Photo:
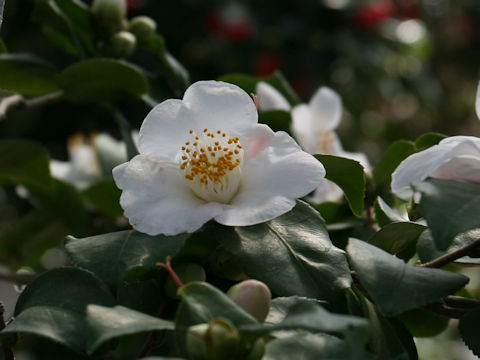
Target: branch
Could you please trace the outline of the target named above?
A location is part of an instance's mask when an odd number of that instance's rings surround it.
[[[469,255],[473,251],[477,249],[480,245],[480,240],[476,240],[476,241],[458,250],[448,254],[442,256],[432,261],[423,264],[417,265],[419,266],[431,268],[439,268],[444,266],[462,257]]]
[[[63,91],[56,91],[56,92],[33,98],[26,98],[20,94],[16,94],[5,97],[0,100],[0,121],[6,118],[9,111],[16,108],[21,109],[26,109],[33,108],[49,104],[54,102],[59,99],[63,96]]]
[[[459,318],[467,313],[480,307],[480,301],[478,300],[465,298],[457,296],[448,296],[433,303],[424,306],[423,309],[438,315],[450,318]]]
[[[0,273],[0,280],[6,281],[18,284],[23,285],[30,283],[36,276],[36,274],[12,274]]]

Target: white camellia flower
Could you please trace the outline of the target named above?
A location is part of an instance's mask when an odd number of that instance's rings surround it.
[[[370,165],[368,160],[363,153],[356,153],[345,151],[335,131],[341,120],[343,111],[341,98],[336,92],[327,87],[321,87],[314,94],[308,104],[300,104],[296,106],[291,110],[292,120],[292,132],[295,137],[304,150],[311,154],[325,154],[348,158],[358,161],[364,167],[366,171],[370,171]],[[256,89],[256,93],[259,99],[259,110],[290,110],[290,106],[288,102],[279,91],[267,83],[263,82],[258,82]],[[315,191],[311,201],[318,203],[329,201],[337,201],[341,199],[343,195],[343,191],[334,183],[324,178],[320,185]]]
[[[254,103],[247,93],[235,85],[214,81],[201,81],[189,86],[184,95],[183,100],[169,99],[156,106],[146,117],[141,127],[138,146],[140,154],[128,162],[114,168],[113,175],[118,187],[123,190],[120,202],[132,226],[139,231],[152,235],[161,234],[170,235],[195,231],[211,219],[228,226],[247,226],[270,220],[292,209],[295,204],[295,199],[306,195],[317,187],[325,175],[324,167],[312,156],[302,151],[293,139],[284,132],[274,132],[267,126],[257,122],[258,115]]]
[[[413,194],[411,185],[422,181],[429,177],[448,180],[454,180],[475,183],[480,183],[480,138],[468,136],[454,136],[442,140],[440,143],[420,152],[411,155],[401,162],[392,175],[392,181],[391,186],[392,192],[402,199],[408,200]]]

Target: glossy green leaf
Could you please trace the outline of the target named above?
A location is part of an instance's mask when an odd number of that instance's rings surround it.
[[[404,159],[415,152],[415,145],[413,142],[402,140],[400,140],[393,143],[382,156],[379,161],[374,168],[372,172],[374,181],[377,186],[386,186],[390,184],[391,180],[391,175],[396,168],[400,163]]]
[[[382,227],[393,222],[406,222],[410,220],[406,217],[404,217],[397,212],[388,205],[381,197],[377,197],[374,204],[375,216],[378,224]]]
[[[49,170],[49,155],[43,146],[37,143],[26,140],[0,140],[0,181],[9,181],[17,184],[28,185],[34,184],[40,187],[47,188],[52,185],[52,181]]]
[[[67,252],[75,265],[93,272],[106,283],[113,287],[120,281],[127,277],[132,280],[137,279],[147,272],[154,269],[157,262],[164,262],[167,256],[175,256],[179,251],[190,234],[183,234],[168,237],[163,235],[151,236],[131,230],[111,233],[80,239],[70,238],[66,245]]]
[[[411,222],[397,222],[386,225],[377,232],[374,235],[368,242],[373,245],[388,252],[389,253],[395,255],[399,258],[408,261],[415,253],[417,240],[423,231],[427,228],[426,226]]]
[[[259,111],[259,122],[268,125],[272,130],[277,131],[283,131],[288,132],[290,131],[291,117],[290,113],[286,111],[280,110],[272,110],[268,111]]]
[[[15,320],[2,332],[9,333],[24,332],[45,337],[65,345],[70,348],[80,351],[84,350],[86,342],[85,325],[85,313],[87,305],[92,304],[107,306],[113,306],[115,302],[105,284],[89,272],[74,268],[59,268],[47,272],[39,276],[27,286],[18,299],[15,310]]]
[[[298,202],[296,207],[291,211],[273,220],[257,225],[232,229],[225,228],[224,233],[219,235],[225,248],[236,255],[246,274],[267,284],[272,292],[280,296],[287,296],[296,295],[334,301],[341,295],[342,291],[350,286],[351,282],[350,271],[343,251],[333,246],[330,240],[323,220],[319,214],[305,202]]]
[[[121,192],[116,186],[114,181],[110,178],[106,178],[96,183],[88,188],[83,194],[88,201],[95,206],[96,209],[105,214],[113,217],[123,215],[123,210],[119,203]]]
[[[149,86],[147,78],[134,66],[126,62],[118,60],[102,58],[95,58],[76,63],[70,66],[59,75],[59,82],[67,98],[75,102],[97,102],[113,100],[118,100],[130,96],[140,96],[144,94],[148,91]]]
[[[363,241],[351,238],[347,247],[347,254],[351,265],[361,283],[382,313],[387,316],[393,316],[409,310],[417,308],[443,297],[454,293],[460,289],[468,282],[468,278],[463,275],[446,271],[409,265],[392,255]]]
[[[330,155],[324,155],[318,154],[314,156],[322,163],[326,170],[326,178],[331,181],[337,184],[342,190],[352,211],[357,217],[361,217],[363,213],[365,193],[366,183],[363,166],[357,161],[341,157]]]
[[[284,309],[285,313],[285,317],[280,322],[273,324],[248,324],[239,326],[239,330],[245,334],[254,334],[258,336],[280,330],[293,330],[300,329],[312,332],[323,332],[339,334],[344,334],[353,329],[358,328],[366,332],[368,328],[368,322],[364,319],[359,317],[347,315],[330,313],[314,302],[308,299],[300,298],[296,298]]]
[[[418,151],[424,150],[432,146],[437,144],[447,136],[439,133],[430,132],[422,135],[418,137],[415,141],[415,146],[417,151]]]
[[[480,309],[476,309],[468,312],[460,318],[459,323],[459,330],[463,341],[468,347],[476,356],[480,356],[480,339],[478,335],[478,325],[480,322]]]
[[[447,249],[457,234],[471,229],[480,228],[480,218],[478,215],[480,212],[480,185],[476,184],[460,182],[448,180],[429,179],[425,181],[414,185],[414,189],[421,193],[420,207],[432,233],[437,248],[441,250]]]
[[[480,229],[473,229],[457,235],[446,250],[437,250],[431,231],[427,230],[419,237],[417,244],[417,251],[420,261],[423,263],[429,262],[444,255],[460,250],[462,248],[467,246],[480,239]],[[480,258],[465,256],[454,261],[459,263],[470,264],[480,264]]]
[[[108,341],[120,337],[145,332],[157,330],[174,330],[174,322],[161,319],[132,310],[122,306],[108,307],[93,305],[87,307],[86,327],[87,339],[87,351],[90,355],[103,344]]]
[[[0,89],[13,92],[19,93],[23,95],[36,96],[51,93],[60,89],[57,83],[55,69],[50,65],[44,61],[32,55],[26,54],[0,54],[0,85]]]

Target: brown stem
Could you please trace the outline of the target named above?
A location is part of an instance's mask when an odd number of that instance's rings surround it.
[[[21,95],[16,94],[6,97],[0,99],[0,121],[7,117],[7,113],[12,109],[17,108],[32,108],[42,106],[57,100],[63,96],[63,91],[56,91],[56,92],[33,98],[26,98]]]
[[[15,360],[15,358],[12,350],[9,346],[4,343],[0,342],[0,349],[3,353],[3,358],[6,360]],[[5,312],[5,308],[3,302],[0,301],[0,331],[4,329],[6,326],[3,316]]]
[[[175,272],[173,268],[171,266],[170,260],[170,256],[167,256],[166,259],[165,263],[157,262],[156,265],[164,268],[167,270],[179,287],[182,287],[184,284]]]
[[[480,246],[480,240],[476,240],[476,241],[458,250],[440,257],[427,263],[421,264],[419,266],[431,268],[439,268],[444,266],[462,257],[466,256],[475,249]]]

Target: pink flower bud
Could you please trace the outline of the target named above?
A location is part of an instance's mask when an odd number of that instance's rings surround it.
[[[268,287],[263,283],[257,280],[250,279],[241,282],[235,285],[228,290],[227,295],[238,305],[260,322],[264,321],[269,311],[271,299],[271,293]]]

